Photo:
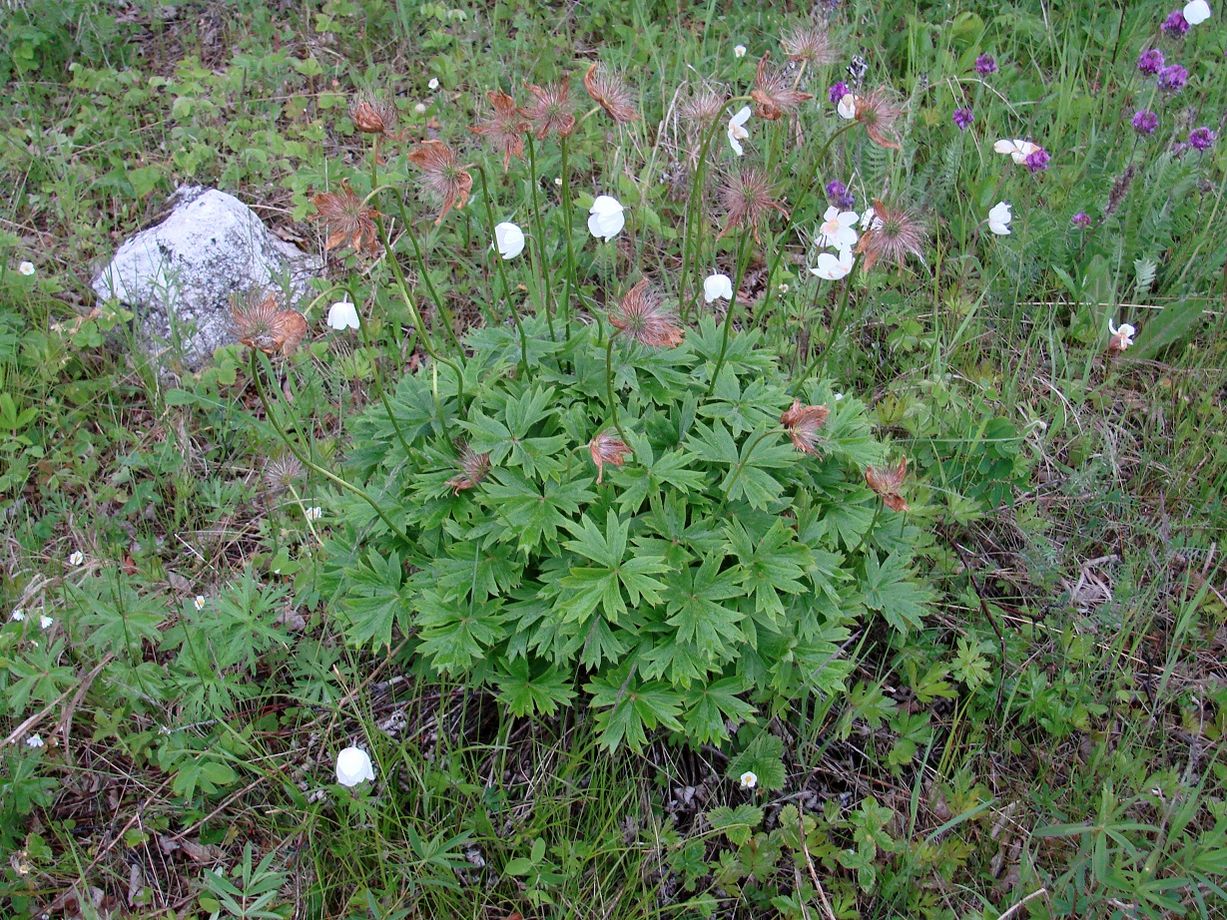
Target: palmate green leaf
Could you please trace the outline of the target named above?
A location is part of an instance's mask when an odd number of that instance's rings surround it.
[[[402,587],[402,567],[399,555],[394,550],[386,558],[373,549],[367,555],[361,566],[350,577],[350,591],[343,593],[337,600],[338,609],[347,622],[346,637],[352,644],[390,647],[394,625],[404,631],[408,624],[410,609]]]
[[[662,726],[674,731],[683,730],[679,718],[681,707],[681,696],[661,681],[641,682],[630,673],[631,662],[607,672],[584,686],[592,698],[591,706],[599,710],[596,720],[601,733],[599,742],[611,752],[624,743],[638,753],[647,742],[646,731]]]
[[[916,583],[912,576],[907,560],[899,554],[891,554],[880,564],[876,553],[870,552],[865,557],[864,603],[868,607],[881,613],[888,623],[894,628],[905,634],[912,628],[921,629],[927,606],[933,599],[933,591]]]
[[[516,536],[518,549],[526,554],[540,546],[552,547],[557,544],[559,531],[582,505],[594,500],[597,496],[589,487],[591,480],[572,480],[560,483],[549,478],[539,485],[513,470],[503,469],[497,472],[493,480],[486,483],[482,497],[483,503],[498,515],[502,521],[508,536]]]
[[[500,599],[477,602],[450,597],[436,590],[427,589],[418,597],[416,621],[419,627],[421,640],[420,653],[429,657],[435,668],[444,673],[464,672],[476,661],[485,658],[488,650],[507,636],[504,624],[506,616]]]
[[[501,672],[495,679],[500,689],[499,698],[518,717],[535,714],[550,716],[561,706],[569,705],[574,697],[574,692],[565,674],[556,667],[538,664],[534,665],[524,659],[513,661],[502,660]]]
[[[757,776],[757,786],[765,791],[775,791],[784,787],[786,774],[782,759],[784,747],[783,740],[765,730],[758,732],[746,747],[730,761],[725,775],[735,780],[747,771],[752,772]]]
[[[812,554],[808,547],[796,541],[794,532],[784,519],[777,520],[766,533],[759,536],[752,534],[739,520],[735,519],[724,528],[730,547],[739,562],[734,568],[739,583],[745,591],[753,593],[756,613],[768,624],[774,624],[784,612],[784,604],[780,594],[799,594],[806,590],[802,580],[812,561]]]
[[[599,605],[607,619],[616,622],[627,611],[626,600],[637,606],[642,600],[652,605],[660,604],[664,584],[651,576],[667,571],[668,567],[659,556],[641,555],[626,559],[628,524],[619,520],[611,509],[607,515],[604,535],[586,514],[578,524],[568,522],[567,527],[578,539],[564,541],[564,548],[599,564],[595,566],[573,566],[560,584],[574,590],[574,595],[563,604],[564,618],[571,621],[584,621]]]
[[[685,707],[683,719],[687,734],[692,740],[700,744],[723,742],[729,738],[726,722],[754,722],[754,708],[738,696],[747,689],[748,683],[744,676],[736,675],[716,680],[706,685],[693,685],[684,695]]]
[[[730,842],[736,846],[742,846],[750,840],[754,831],[762,822],[763,810],[759,807],[748,804],[742,804],[735,807],[720,806],[708,812],[706,817],[712,829],[724,834]]]
[[[461,597],[470,597],[479,601],[504,594],[516,585],[522,576],[523,565],[510,557],[511,549],[503,545],[495,545],[485,549],[476,539],[448,545],[445,556],[434,559],[428,570],[434,582],[442,592]]]
[[[664,597],[668,624],[676,628],[677,641],[695,645],[708,659],[715,660],[724,656],[729,646],[744,640],[744,635],[736,624],[745,616],[734,607],[719,603],[741,594],[737,575],[732,569],[721,571],[722,558],[709,554],[700,565],[676,572],[671,577]]]
[[[740,434],[774,424],[779,414],[778,405],[784,402],[784,390],[780,387],[771,385],[761,379],[753,379],[743,388],[740,381],[727,365],[718,378],[710,401],[699,408],[699,414],[707,418],[718,419],[736,434]]]
[[[692,458],[686,452],[679,449],[668,451],[657,457],[647,438],[630,435],[634,462],[613,470],[609,477],[616,488],[619,511],[623,514],[635,514],[649,498],[655,502],[664,494],[679,492],[684,494],[701,488],[706,478],[703,472],[688,468]]]
[[[781,496],[783,485],[766,470],[790,467],[797,463],[797,452],[788,444],[762,437],[761,431],[747,435],[740,447],[721,421],[717,420],[710,426],[696,422],[687,441],[688,448],[699,459],[727,466],[727,471],[718,488],[731,501],[743,499],[756,509],[766,509]]]
[[[731,655],[718,659],[700,649],[692,643],[674,640],[671,629],[659,623],[655,628],[639,632],[640,642],[637,650],[640,674],[648,681],[666,676],[672,686],[683,690],[706,680],[709,675],[723,666]]]

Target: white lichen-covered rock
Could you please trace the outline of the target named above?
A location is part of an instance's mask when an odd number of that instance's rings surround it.
[[[284,305],[293,306],[306,295],[310,279],[323,273],[322,261],[273,235],[250,208],[233,196],[215,189],[187,187],[177,191],[174,210],[164,221],[129,238],[91,283],[99,299],[114,299],[135,313],[137,338],[166,368],[178,365],[194,371],[205,365],[217,347],[236,341],[230,315],[233,298],[273,291],[280,292]]]

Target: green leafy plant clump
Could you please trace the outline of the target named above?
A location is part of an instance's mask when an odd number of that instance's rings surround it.
[[[735,337],[721,363],[721,332],[712,317],[704,317],[678,348],[654,349],[614,338],[609,369],[624,406],[611,425],[606,382],[606,336],[599,324],[583,326],[565,343],[552,343],[539,320],[523,323],[534,352],[531,379],[517,372],[522,342],[511,328],[488,327],[470,335],[463,390],[473,398],[460,421],[455,379],[430,367],[401,381],[394,394],[354,421],[353,476],[405,531],[397,533],[360,498],[339,500],[345,526],[336,526],[326,554],[325,590],[352,643],[402,646],[420,669],[493,689],[515,715],[551,714],[584,691],[591,697],[605,746],[641,748],[653,728],[664,727],[699,745],[726,739],[732,726],[773,713],[806,691],[824,696],[840,692],[851,666],[845,652],[859,631],[880,620],[900,631],[919,626],[930,592],[910,572],[911,551],[921,531],[882,505],[865,483],[863,469],[884,459],[885,446],[873,438],[864,403],[819,381],[791,384],[753,330]],[[780,419],[795,398],[830,410],[811,451],[795,447]],[[629,448],[598,471],[599,435]]]

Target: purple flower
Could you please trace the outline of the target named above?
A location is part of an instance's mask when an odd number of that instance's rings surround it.
[[[1075,227],[1081,229],[1085,229],[1091,225],[1091,219],[1088,213],[1084,211],[1078,211],[1071,219],[1071,224]]]
[[[1141,135],[1152,135],[1159,125],[1159,119],[1156,113],[1148,110],[1140,110],[1136,112],[1131,121],[1133,127],[1136,132]]]
[[[1184,16],[1182,10],[1173,10],[1166,18],[1161,27],[1164,32],[1171,36],[1177,37],[1182,36],[1189,30],[1190,25]]]
[[[1050,155],[1043,147],[1039,147],[1025,158],[1025,164],[1033,174],[1047,170],[1050,159]]]
[[[1185,86],[1188,80],[1188,72],[1182,65],[1169,65],[1161,69],[1158,76],[1158,85],[1160,89],[1175,93]]]
[[[1142,74],[1153,75],[1158,73],[1165,63],[1165,59],[1161,50],[1157,49],[1148,49],[1141,53],[1137,61],[1137,68]]]
[[[998,71],[998,66],[996,60],[991,56],[987,54],[980,54],[975,61],[975,71],[981,75],[988,75]]]
[[[855,203],[855,198],[844,183],[838,180],[833,180],[826,185],[825,190],[831,204],[843,210],[847,210],[853,207]]]
[[[974,122],[974,116],[971,107],[962,107],[955,110],[953,114],[953,123],[961,130],[965,130]]]
[[[842,97],[850,92],[850,88],[846,82],[841,81],[832,85],[829,89],[828,95],[830,100],[833,104],[837,104]]]
[[[1216,133],[1208,127],[1202,126],[1192,130],[1188,137],[1188,143],[1195,149],[1203,151],[1209,149],[1214,143],[1216,139]]]

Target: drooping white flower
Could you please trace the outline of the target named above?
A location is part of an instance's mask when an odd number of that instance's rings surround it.
[[[24,276],[33,276],[36,271],[35,267],[31,261],[23,261],[19,263],[18,270],[19,273]]]
[[[590,209],[590,215],[588,221],[588,227],[593,236],[607,242],[613,239],[623,228],[625,223],[624,208],[618,200],[609,195],[600,195],[594,201]]]
[[[856,104],[857,100],[855,94],[851,93],[845,93],[839,100],[837,104],[837,111],[840,116],[847,120],[851,120],[855,118],[856,114]]]
[[[705,278],[703,287],[705,303],[711,303],[720,298],[731,300],[733,292],[731,279],[727,275],[720,273],[715,273]]]
[[[1198,25],[1211,17],[1211,10],[1209,4],[1204,0],[1192,0],[1183,7],[1183,16],[1190,26]]]
[[[52,617],[45,615],[41,615],[39,621],[40,629],[45,631],[53,625],[54,621]]]
[[[998,235],[1010,235],[1011,231],[1010,226],[1012,219],[1011,204],[1002,200],[989,211],[987,221],[990,231]]]
[[[751,115],[751,108],[745,105],[730,118],[727,127],[727,134],[730,145],[737,156],[743,156],[744,150],[740,141],[749,138],[748,130],[744,126]]]
[[[855,227],[859,218],[857,213],[853,211],[843,211],[832,205],[825,210],[823,223],[819,226],[819,241],[821,245],[834,247],[838,249],[850,248],[857,243],[858,235]]]
[[[751,771],[746,771],[740,775],[739,780],[741,789],[752,789],[756,787],[758,780],[757,775]]]
[[[1025,163],[1028,156],[1040,149],[1038,145],[1024,139],[1002,139],[994,142],[994,152],[1005,155],[1010,155],[1015,163],[1021,165]]]
[[[734,47],[733,51],[735,58],[741,59],[746,55],[747,51],[746,46],[739,44]]]
[[[428,88],[433,91],[438,89],[440,84],[438,78],[431,78],[428,82]]]
[[[318,521],[322,516],[322,509],[318,506],[311,506],[304,509],[304,517],[309,521]]]
[[[194,597],[193,604],[195,610],[200,611],[205,608],[207,601],[204,595],[198,595]]]
[[[354,787],[365,781],[373,781],[375,777],[372,762],[368,754],[360,748],[350,746],[338,754],[336,765],[336,776],[339,783],[347,787]]]
[[[1121,353],[1133,344],[1133,338],[1138,330],[1132,325],[1125,322],[1116,327],[1110,318],[1108,324],[1110,335],[1109,350]]]
[[[79,566],[83,564],[85,558],[83,553],[79,550],[73,552],[68,558],[69,564],[73,566]]]
[[[327,317],[327,325],[334,330],[342,331],[348,329],[357,329],[359,325],[359,317],[355,305],[346,299],[331,304]]]
[[[818,254],[816,261],[816,266],[809,269],[812,274],[821,279],[834,281],[844,278],[851,272],[853,265],[853,255],[850,248],[839,249],[838,256],[825,252]]]
[[[44,742],[39,734],[34,734],[27,738],[25,743],[27,747],[35,749],[44,747]]]
[[[501,222],[494,227],[496,246],[503,260],[511,260],[520,254],[524,249],[526,240],[525,235],[519,226],[511,222]]]
[[[13,610],[10,616],[11,621],[20,622],[25,620],[26,616],[23,608],[18,607]]]

